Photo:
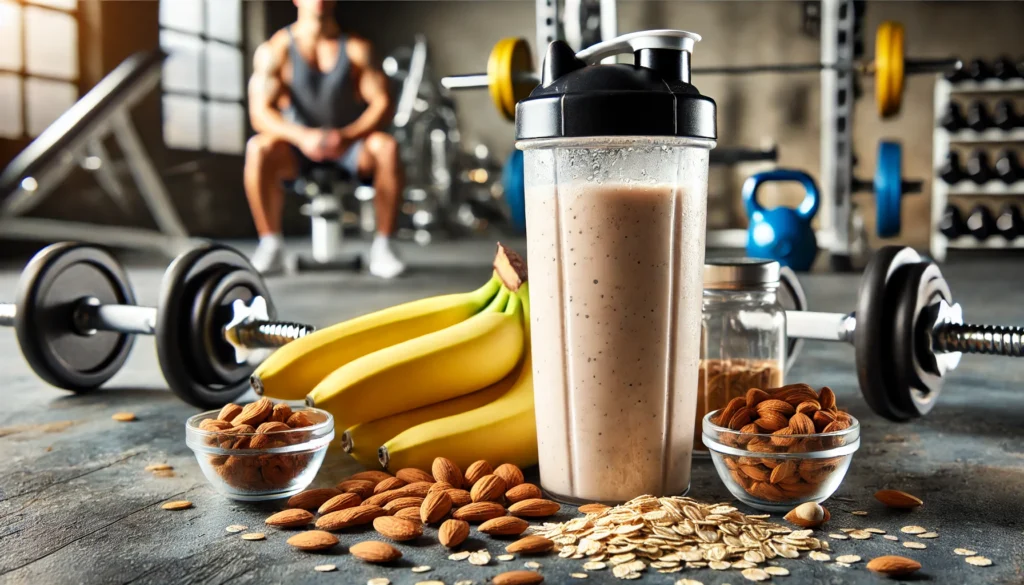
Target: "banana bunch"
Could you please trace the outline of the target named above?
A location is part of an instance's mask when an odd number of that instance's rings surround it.
[[[434,297],[399,305],[328,327],[289,343],[270,356],[256,370],[250,380],[256,393],[282,400],[305,399],[307,404],[331,412],[337,428],[346,429],[341,438],[342,448],[365,466],[392,468],[415,467],[429,469],[434,458],[442,453],[463,467],[481,459],[505,461],[525,467],[537,463],[537,453],[529,337],[529,299],[525,265],[519,256],[499,243],[492,279],[473,292]]]

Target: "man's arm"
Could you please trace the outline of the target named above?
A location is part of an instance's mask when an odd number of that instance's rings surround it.
[[[300,147],[308,128],[286,121],[275,105],[285,89],[281,77],[282,55],[272,44],[272,40],[262,43],[256,50],[254,56],[254,69],[248,85],[250,123],[257,132],[276,137]]]
[[[392,101],[388,89],[388,79],[373,58],[371,45],[367,40],[359,38],[351,38],[349,56],[352,64],[360,71],[358,86],[359,95],[368,106],[359,117],[341,130],[345,139],[352,141],[363,138],[374,131],[383,129],[390,121],[392,114]]]

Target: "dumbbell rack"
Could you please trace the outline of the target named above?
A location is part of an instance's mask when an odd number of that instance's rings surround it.
[[[996,179],[979,185],[966,178],[951,186],[938,176],[952,144],[991,144],[1024,143],[1024,128],[1017,128],[1008,131],[992,128],[979,132],[971,130],[947,131],[940,122],[954,94],[1003,94],[1024,93],[1024,79],[1013,79],[1007,80],[989,79],[982,82],[962,81],[955,83],[940,78],[936,81],[934,92],[933,163],[934,172],[932,186],[930,237],[930,253],[935,260],[944,262],[948,249],[990,249],[1003,248],[1024,249],[1024,237],[1019,237],[1011,242],[997,235],[980,242],[968,234],[951,241],[937,229],[950,196],[1024,196],[1024,180],[1008,185]]]

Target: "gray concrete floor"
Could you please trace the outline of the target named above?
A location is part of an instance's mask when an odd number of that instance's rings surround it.
[[[283,544],[288,534],[267,529],[267,542],[244,542],[223,530],[236,522],[259,528],[273,505],[250,505],[224,500],[207,485],[184,441],[183,420],[197,411],[176,399],[163,385],[151,339],[139,338],[125,368],[103,389],[80,397],[49,387],[33,374],[18,352],[13,331],[0,331],[0,559],[0,583],[228,583],[365,583],[369,577],[386,576],[396,585],[439,578],[449,585],[463,577],[481,582],[504,569],[517,568],[521,561],[478,567],[448,561],[433,541],[432,528],[422,540],[400,546],[406,557],[397,567],[371,567],[357,562],[345,552],[348,545],[368,537],[360,533],[344,534],[337,550],[323,556],[300,553]],[[831,386],[863,425],[862,445],[836,498],[825,504],[833,511],[827,533],[843,527],[878,527],[897,535],[901,526],[915,523],[941,534],[922,551],[911,550],[877,537],[867,541],[831,541],[835,554],[857,554],[867,559],[884,554],[903,554],[924,564],[920,579],[932,583],[1024,583],[1024,399],[1019,390],[1024,379],[1024,361],[966,356],[929,416],[906,424],[892,424],[871,413],[859,394],[850,346],[809,342],[787,379]],[[322,325],[415,298],[472,289],[488,276],[493,241],[402,247],[413,268],[407,277],[387,283],[363,275],[315,274],[270,279],[269,285],[281,316]],[[959,262],[943,268],[969,319],[1024,324],[1024,305],[1020,301],[1024,272],[1017,258]],[[802,278],[814,310],[847,311],[854,306],[858,277],[854,275],[810,275]],[[885,583],[859,564],[847,569],[808,560],[784,563],[792,572],[789,583]],[[129,272],[141,303],[156,302],[162,268],[131,258]],[[730,499],[708,462],[696,461],[690,495],[707,501]],[[886,510],[871,497],[880,488],[904,489],[925,499],[925,507],[906,514]],[[742,583],[739,573],[702,570],[673,575],[647,574],[640,582],[669,584],[684,576],[709,584]],[[568,582],[579,562],[547,557],[539,559],[548,583]],[[329,486],[355,469],[339,452],[330,456],[316,483]],[[951,552],[956,547],[969,547],[994,560],[991,568],[972,567]],[[156,478],[142,470],[148,463],[165,461],[176,466],[176,478]],[[0,299],[13,297],[18,271],[1,270]],[[196,509],[174,513],[158,509],[162,501],[182,498],[194,501]],[[137,413],[139,421],[129,424],[113,422],[109,415],[123,409]],[[476,538],[470,545],[500,554],[505,544]],[[592,574],[588,582],[617,583],[608,571]],[[339,573],[313,573],[313,565],[337,563]],[[421,563],[435,567],[431,573],[415,576],[408,568]],[[867,510],[867,518],[850,515],[852,510]]]

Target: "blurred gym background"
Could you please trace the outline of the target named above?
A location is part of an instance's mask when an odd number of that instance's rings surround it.
[[[189,235],[233,240],[256,238],[242,187],[243,150],[250,133],[245,90],[255,47],[278,29],[294,21],[297,9],[289,1],[195,0],[0,0],[0,168],[7,164],[78,99],[129,56],[160,47],[169,54],[160,84],[131,109],[131,119]],[[535,45],[537,22],[534,0],[410,1],[340,1],[336,9],[342,27],[372,40],[398,100],[419,46],[426,58],[417,98],[395,132],[410,175],[400,237],[423,244],[484,234],[491,239],[515,232],[501,186],[501,170],[513,147],[513,126],[498,115],[487,91],[446,91],[439,84],[441,76],[484,71],[492,45],[503,37],[523,37]],[[743,180],[752,173],[777,166],[803,169],[820,180],[820,74],[695,76],[695,84],[719,103],[719,146],[778,147],[778,161],[712,167],[708,229],[747,227],[739,194]],[[676,27],[704,35],[694,55],[694,66],[811,62],[821,60],[820,1],[678,1],[622,0],[617,3],[617,32]],[[857,4],[866,38],[865,57],[872,56],[873,32],[882,20],[900,21],[906,29],[906,53],[921,58],[959,56],[965,64],[976,57],[992,61],[1004,54],[1024,60],[1024,2],[876,1]],[[854,108],[855,173],[870,180],[875,168],[876,144],[882,138],[899,140],[903,147],[903,176],[923,180],[923,194],[903,199],[903,232],[891,241],[927,250],[936,224],[930,205],[934,182],[938,182],[933,149],[937,75],[908,76],[900,115],[879,120],[869,80]],[[153,227],[155,222],[136,193],[127,163],[109,162],[124,191],[116,198],[87,172],[73,172],[26,215],[103,225]],[[300,211],[300,199],[289,199],[284,233],[305,238],[311,223]],[[871,194],[854,195],[871,248],[878,245]],[[0,257],[12,257],[39,245],[21,237],[0,233]],[[782,189],[768,194],[770,203],[792,202],[799,194]],[[966,204],[989,203],[995,210],[1005,199],[982,195]],[[347,217],[358,238],[360,217],[358,202]],[[1009,95],[1024,117],[1024,92]],[[89,156],[78,163],[86,167],[109,163]],[[578,30],[596,23],[573,23]]]

